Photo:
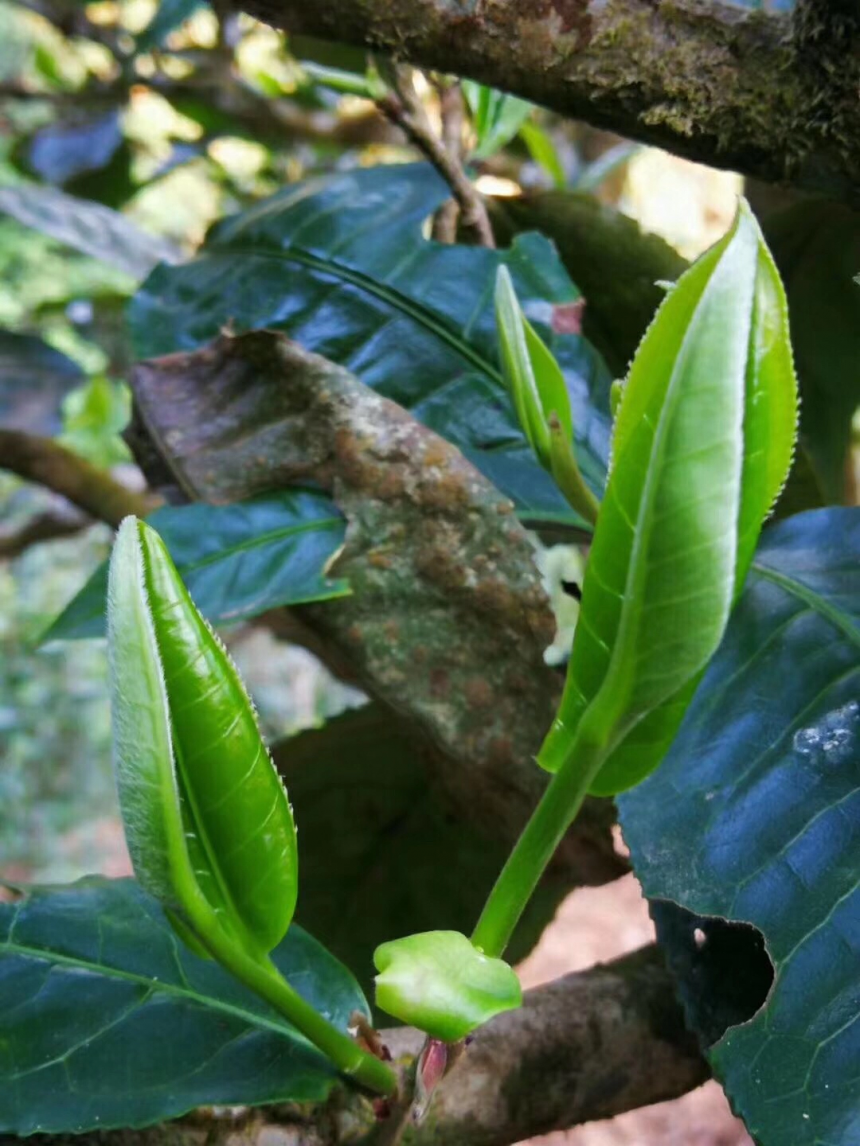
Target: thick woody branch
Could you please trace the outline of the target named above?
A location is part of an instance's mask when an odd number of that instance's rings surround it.
[[[94,518],[115,526],[127,515],[145,516],[160,504],[160,498],[132,491],[101,470],[53,440],[15,430],[0,429],[0,467],[60,494]]]
[[[831,0],[798,0],[793,12],[768,12],[718,0],[485,0],[467,4],[455,0],[281,0],[235,0],[238,6],[278,27],[365,46],[424,67],[467,76],[516,93],[555,110],[712,165],[733,168],[768,181],[783,182],[856,201],[860,195],[860,20],[854,7]]]
[[[523,1008],[499,1017],[483,1027],[438,1090],[424,1122],[407,1127],[403,1146],[504,1146],[543,1133],[617,1115],[628,1110],[682,1095],[704,1081],[709,1073],[692,1036],[686,1032],[671,981],[656,948],[647,948],[607,965],[574,974],[526,993]],[[34,1136],[34,1145],[105,1146],[345,1146],[370,1146],[379,1136],[368,1101],[353,1092],[338,1091],[325,1106],[310,1109],[289,1107],[225,1116],[199,1116],[143,1131],[121,1131],[63,1138]],[[408,1059],[418,1052],[424,1037],[410,1028],[382,1032],[383,1040],[399,1060]],[[17,1140],[0,1136],[0,1146],[12,1146]]]

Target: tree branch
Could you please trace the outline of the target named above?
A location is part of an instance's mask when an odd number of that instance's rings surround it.
[[[417,94],[408,70],[399,64],[393,67],[394,91],[377,101],[379,107],[429,159],[449,185],[462,213],[463,223],[474,230],[482,246],[494,248],[495,242],[486,206],[462,167],[458,148],[452,146],[452,142],[437,135]]]
[[[829,0],[797,0],[793,13],[768,12],[718,0],[663,0],[481,0],[467,4],[431,0],[231,0],[237,5],[277,27],[365,46],[424,67],[467,76],[516,93],[555,110],[710,164],[856,201],[860,198],[860,18],[850,6]]]
[[[342,369],[274,332],[259,331],[234,337],[224,336],[202,349],[139,363],[133,376],[136,415],[132,448],[153,487],[178,486],[188,496],[219,504],[311,480],[329,491],[348,521],[345,544],[330,572],[349,578],[352,596],[290,610],[315,636],[324,661],[349,668],[362,687],[397,711],[438,750],[430,766],[448,805],[491,837],[513,844],[548,780],[532,759],[553,717],[562,679],[542,659],[556,627],[528,539],[509,502],[450,444]],[[558,864],[574,883],[598,884],[617,877],[626,868],[611,841],[612,807],[594,800],[559,849]]]
[[[671,979],[656,948],[652,947],[527,992],[522,1009],[499,1016],[478,1031],[474,1041],[440,1085],[424,1121],[405,1130],[404,1146],[504,1146],[533,1136],[603,1118],[686,1093],[707,1079],[708,1069],[684,1023]],[[376,1130],[369,1102],[355,1092],[339,1090],[326,1105],[314,1108],[286,1106],[267,1110],[216,1115],[207,1113],[143,1131],[122,1131],[70,1136],[33,1136],[33,1146],[249,1146],[371,1146]],[[424,1036],[409,1027],[381,1032],[395,1058],[409,1061],[421,1047]],[[12,1146],[20,1140],[0,1135],[0,1146]]]
[[[97,519],[115,526],[127,515],[147,516],[162,500],[150,494],[134,492],[56,441],[16,430],[0,429],[0,467],[62,495],[75,505]]]

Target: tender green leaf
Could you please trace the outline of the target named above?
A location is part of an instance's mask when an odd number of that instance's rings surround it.
[[[522,1001],[520,984],[512,968],[502,960],[485,956],[463,934],[453,931],[430,931],[383,943],[374,953],[374,963],[379,973],[376,977],[376,1003],[380,1009],[436,1038],[450,1042],[458,1041],[495,1015],[519,1007]]]
[[[668,937],[670,960],[677,966],[688,947],[685,992],[689,1018],[708,1039],[719,1038],[708,1054],[734,1105],[761,1146],[854,1146],[860,1131],[857,1084],[860,1073],[860,542],[860,509],[829,509],[805,513],[768,528],[720,650],[708,670],[668,757],[655,775],[619,801],[621,820],[638,877],[650,898],[675,902],[697,915],[752,924],[762,934],[776,977],[765,1005],[753,1015],[732,1015],[737,978],[746,974],[750,959],[749,943],[729,944],[715,919],[709,918],[703,947],[691,942],[695,921]],[[711,931],[718,942],[726,995],[703,994],[702,982],[714,984],[707,964]]]
[[[502,148],[517,135],[525,121],[534,109],[534,104],[471,80],[462,80],[462,89],[471,113],[477,141],[473,157],[478,160],[487,159]]]
[[[275,607],[345,596],[350,591],[344,579],[326,579],[323,570],[342,544],[346,524],[328,498],[314,491],[296,490],[264,496],[226,506],[212,506],[201,503],[158,509],[147,520],[161,534],[181,575],[201,611],[213,625],[248,618]],[[43,641],[103,636],[108,569],[106,563],[99,568],[43,636]]]
[[[296,832],[286,794],[262,740],[252,706],[234,664],[195,607],[156,531],[134,518],[127,518],[119,529],[111,560],[108,593],[108,635],[115,767],[125,833],[135,872],[143,886],[205,938],[211,926],[219,926],[249,953],[268,952],[281,941],[293,916],[297,892]]]
[[[846,500],[846,464],[850,442],[852,417],[860,404],[860,289],[853,279],[860,264],[860,214],[840,204],[811,200],[770,216],[763,226],[788,295],[794,352],[801,395],[801,438],[827,500],[840,503]]]
[[[585,711],[612,749],[592,790],[609,795],[636,783],[659,762],[691,696],[695,678],[715,652],[751,560],[761,525],[784,483],[792,458],[796,413],[796,388],[791,361],[785,301],[777,274],[751,212],[743,205],[728,235],[694,264],[665,299],[634,360],[615,421],[612,468],[584,578],[582,602],[562,704],[539,760],[554,771],[566,756],[572,736]]]
[[[136,38],[136,48],[138,52],[148,52],[161,46],[170,34],[187,20],[200,8],[204,6],[203,0],[159,0],[156,10],[150,22]]]
[[[83,372],[75,362],[37,337],[0,330],[0,422],[5,428],[22,430],[36,434],[51,435],[61,428],[60,412],[63,397],[83,380]]]
[[[159,262],[178,262],[178,252],[166,241],[146,233],[121,214],[101,204],[68,195],[56,189],[27,184],[0,188],[0,214],[6,214],[80,252],[100,260],[137,279],[144,277]]]
[[[131,305],[130,318],[139,358],[205,345],[228,323],[237,331],[264,328],[281,330],[307,348],[349,369],[368,385],[412,411],[417,418],[459,446],[529,516],[539,520],[578,521],[549,478],[533,460],[505,389],[499,367],[492,294],[498,265],[507,265],[525,313],[562,367],[570,394],[579,466],[593,491],[602,489],[608,446],[608,374],[592,347],[579,335],[556,333],[578,295],[549,243],[538,235],[521,236],[508,251],[437,244],[423,239],[420,227],[449,195],[447,186],[426,164],[361,169],[293,187],[214,228],[196,261],[177,268],[161,267],[150,277]]]
[[[296,820],[300,826],[301,886],[296,918],[336,955],[353,967],[366,994],[372,993],[372,953],[381,942],[400,933],[443,929],[470,930],[508,854],[504,845],[475,831],[470,824],[453,817],[428,782],[419,740],[408,735],[383,708],[375,704],[346,712],[317,729],[305,731],[275,746],[272,753],[287,785]],[[531,951],[570,887],[568,880],[548,873],[533,896],[508,948],[508,957],[516,963]]]
[[[566,269],[583,293],[585,301],[582,330],[604,356],[612,371],[619,375],[625,373],[641,339],[666,293],[657,283],[676,280],[687,265],[684,259],[659,236],[642,233],[634,220],[586,194],[554,191],[516,198],[489,200],[493,225],[499,242],[509,242],[519,232],[536,229],[554,240]]]
[[[178,1116],[200,1105],[323,1100],[338,1079],[333,1066],[277,1014],[216,964],[198,959],[179,943],[156,902],[131,880],[110,881],[93,877],[65,888],[33,889],[25,899],[0,906],[0,1131],[7,1134],[58,1133],[140,1127]],[[348,971],[306,933],[294,926],[271,956],[279,969],[306,999],[343,1030],[353,1010],[368,1011],[360,990]]]
[[[507,267],[500,266],[496,280],[495,304],[504,376],[516,410],[519,422],[533,450],[545,468],[552,470],[549,420],[553,413],[557,416],[569,441],[573,435],[572,418],[566,384],[560,367],[521,311]]]
[[[560,188],[565,186],[567,179],[566,173],[554,143],[548,132],[533,121],[528,119],[520,126],[519,135],[526,145],[532,159],[546,170],[555,185]]]

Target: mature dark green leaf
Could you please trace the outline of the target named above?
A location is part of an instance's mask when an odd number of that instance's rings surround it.
[[[761,1146],[855,1146],[860,1132],[857,1092],[860,1062],[860,509],[829,509],[801,514],[768,529],[720,650],[706,674],[670,754],[653,777],[619,801],[623,828],[638,875],[649,898],[672,901],[698,915],[751,924],[761,932],[777,977],[766,1003],[744,1026],[733,1026],[733,995],[722,1001],[726,1021],[714,1023],[714,998],[702,1000],[696,990],[710,941],[707,925],[698,961],[686,954],[690,1017],[712,1037],[725,1031],[708,1054],[731,1099]],[[750,961],[749,943],[733,948],[717,930],[727,980],[744,974]],[[669,948],[673,960],[683,946],[676,933]]]
[[[506,251],[435,244],[422,238],[421,226],[450,192],[444,182],[425,164],[359,170],[289,188],[269,200],[216,226],[197,259],[181,268],[160,267],[149,279],[133,301],[129,317],[140,358],[198,347],[216,337],[226,324],[238,331],[263,327],[283,331],[307,348],[343,366],[461,447],[530,517],[574,521],[572,511],[531,456],[500,376],[493,309],[493,288],[498,265],[507,265],[527,317],[559,360],[571,394],[578,460],[588,483],[598,493],[603,485],[608,447],[608,374],[592,347],[578,335],[563,333],[578,295],[550,243],[538,235],[523,235]]]
[[[301,886],[296,919],[319,937],[334,954],[349,961],[369,997],[372,993],[372,953],[380,943],[413,932],[441,929],[470,932],[507,854],[503,845],[481,836],[468,824],[451,816],[430,786],[421,760],[422,746],[397,725],[381,706],[372,705],[342,714],[318,730],[304,732],[277,745],[272,754],[286,782],[299,828]],[[569,888],[569,881],[550,875],[543,880],[518,927],[506,956],[513,961],[521,959],[532,949]]]
[[[46,435],[55,434],[61,427],[61,407],[64,396],[83,380],[83,371],[75,362],[37,337],[0,330],[0,422],[5,427]]]
[[[641,232],[636,221],[582,193],[554,191],[513,199],[490,200],[494,227],[500,241],[508,241],[522,230],[537,229],[555,241],[567,271],[584,294],[583,333],[595,344],[615,374],[623,375],[665,292],[658,283],[677,279],[687,265],[685,260],[661,238]]]
[[[158,905],[133,881],[90,878],[65,888],[33,889],[25,899],[0,906],[0,1132],[16,1134],[75,1132],[116,1127],[139,1127],[177,1116],[202,1104],[322,1100],[337,1080],[334,1068],[276,1013],[214,963],[197,958],[178,941]],[[279,969],[300,994],[343,1030],[352,1011],[368,1008],[351,974],[302,929],[293,926],[272,956]]]
[[[805,202],[768,217],[763,226],[785,285],[789,303],[794,353],[801,394],[801,438],[827,501],[840,503],[846,500],[846,464],[851,434],[851,419],[860,402],[860,286],[853,280],[860,266],[860,213],[841,205],[824,201]]]
[[[148,52],[162,45],[170,33],[180,26],[203,5],[203,0],[160,0],[151,21],[136,37],[136,47],[139,52]]]
[[[0,188],[0,214],[6,214],[80,252],[100,260],[137,279],[142,278],[159,262],[176,262],[179,258],[178,252],[166,241],[143,231],[121,214],[101,204],[71,196],[56,189],[27,184]]]
[[[226,623],[258,614],[273,607],[344,596],[350,591],[343,580],[325,578],[324,567],[343,542],[345,522],[327,497],[314,491],[292,490],[226,506],[200,504],[159,509],[146,520],[160,532],[198,607],[213,624]],[[108,565],[102,565],[46,632],[44,640],[103,636]]]

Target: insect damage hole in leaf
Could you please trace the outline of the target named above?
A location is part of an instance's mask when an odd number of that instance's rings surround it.
[[[689,1021],[706,1047],[716,1043],[729,1028],[748,1022],[765,1006],[774,982],[775,972],[762,932],[753,925],[714,917],[700,917],[668,900],[651,901],[649,910],[668,963],[679,984],[679,992]]]

